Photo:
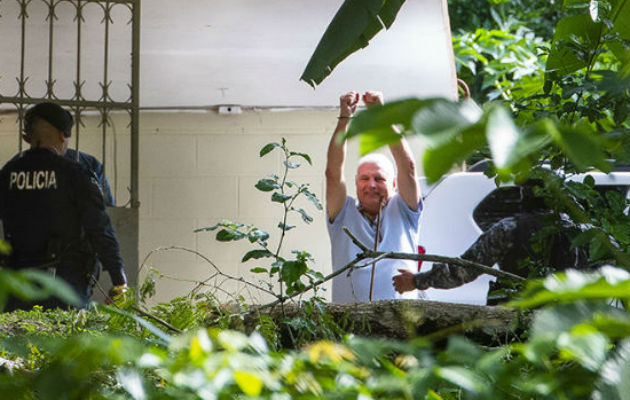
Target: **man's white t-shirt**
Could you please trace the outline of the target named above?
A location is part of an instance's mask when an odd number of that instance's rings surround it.
[[[373,249],[377,226],[360,212],[354,198],[348,196],[341,211],[332,223],[327,217],[327,225],[331,243],[331,248],[333,272],[351,262],[361,251],[343,231],[342,227],[346,227],[364,244],[369,248]],[[422,204],[420,200],[417,211],[411,210],[397,192],[390,199],[381,212],[380,240],[376,250],[412,253],[417,253],[418,243],[417,239],[420,215],[422,210]],[[338,303],[361,302],[369,301],[369,295],[372,265],[368,258],[359,262],[359,265],[370,264],[366,267],[350,270],[350,277],[346,271],[332,279],[332,302]],[[411,272],[417,272],[417,261],[409,260],[383,259],[376,263],[372,300],[399,299],[415,299],[419,297],[416,290],[400,294],[395,291],[392,282],[392,277],[399,274],[397,269],[407,269]]]

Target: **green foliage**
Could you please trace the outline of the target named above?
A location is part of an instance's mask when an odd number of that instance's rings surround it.
[[[256,260],[258,266],[251,268],[250,272],[266,275],[268,279],[266,292],[275,295],[280,303],[285,302],[289,296],[298,296],[309,287],[313,288],[314,296],[308,301],[304,303],[299,315],[291,319],[282,319],[275,321],[261,316],[260,327],[272,346],[277,346],[281,343],[285,346],[294,347],[321,337],[338,338],[342,336],[342,331],[338,324],[326,313],[317,294],[316,282],[320,282],[325,277],[319,272],[308,267],[314,260],[309,252],[302,250],[291,250],[290,257],[282,253],[282,246],[285,235],[297,226],[288,224],[288,216],[297,215],[307,224],[313,222],[313,217],[306,211],[295,204],[301,199],[311,203],[318,210],[322,210],[322,205],[307,184],[301,184],[288,179],[289,171],[299,168],[301,161],[312,162],[308,154],[289,150],[284,137],[280,143],[274,142],[266,145],[258,152],[261,158],[276,149],[282,151],[284,158],[283,162],[284,172],[282,176],[272,174],[258,181],[255,187],[262,192],[271,192],[270,202],[280,204],[283,212],[281,221],[277,225],[281,233],[275,249],[271,248],[269,242],[270,234],[254,226],[232,222],[227,220],[210,227],[201,229],[200,231],[211,231],[219,229],[215,238],[220,241],[234,241],[247,239],[258,248],[246,252],[242,258],[243,263]],[[274,282],[278,282],[279,292],[274,291]]]
[[[484,19],[483,27],[455,33],[453,39],[459,77],[468,82],[474,99],[481,103],[496,99],[502,99],[509,102],[518,125],[531,126],[541,119],[549,118],[578,131],[576,137],[583,137],[583,132],[588,132],[588,143],[594,141],[609,156],[623,162],[628,162],[629,135],[628,114],[630,102],[627,59],[630,55],[627,37],[629,31],[627,19],[619,16],[629,12],[627,0],[609,2],[596,2],[580,1],[561,3],[541,4],[537,1],[516,4],[509,2],[489,6],[490,17]],[[567,167],[564,153],[548,146],[540,151],[541,160]],[[459,1],[453,0],[458,10],[462,6]],[[557,29],[547,31],[558,23]]]
[[[16,271],[5,269],[0,266],[0,310],[4,309],[9,296],[14,296],[24,301],[35,301],[54,296],[71,305],[78,305],[79,301],[78,297],[74,291],[66,282],[57,280],[52,276],[44,271],[27,269]]]
[[[254,187],[263,192],[271,192],[271,202],[281,204],[283,209],[282,220],[277,224],[281,232],[276,250],[270,249],[268,241],[270,234],[252,225],[237,223],[226,220],[208,228],[203,228],[196,231],[211,231],[219,229],[216,235],[217,241],[236,241],[245,239],[261,248],[248,251],[243,257],[242,261],[269,259],[268,267],[256,266],[249,271],[256,273],[267,274],[270,279],[276,279],[280,284],[280,292],[277,296],[281,299],[285,294],[290,295],[300,292],[305,289],[306,285],[303,279],[308,283],[312,283],[323,275],[309,268],[308,263],[313,261],[310,254],[301,250],[294,250],[290,252],[295,256],[292,260],[281,255],[283,241],[285,234],[296,226],[287,224],[289,215],[298,214],[305,223],[310,223],[314,220],[304,209],[296,206],[296,201],[303,198],[309,202],[318,210],[322,210],[322,205],[316,196],[310,189],[309,184],[300,184],[287,179],[289,171],[300,167],[299,160],[303,160],[311,164],[311,159],[308,154],[290,150],[287,146],[284,137],[280,143],[274,142],[266,144],[259,152],[260,157],[266,156],[275,149],[282,151],[284,158],[283,162],[284,172],[282,176],[272,174],[259,180]],[[270,282],[269,287],[274,287]]]
[[[554,398],[577,399],[589,398],[626,399],[628,386],[624,373],[630,371],[630,313],[624,308],[613,307],[607,303],[615,298],[627,304],[630,297],[630,273],[610,266],[591,273],[572,271],[530,283],[514,306],[522,308],[535,307],[527,340],[494,348],[485,348],[457,336],[449,337],[446,347],[436,347],[421,337],[408,343],[348,336],[339,343],[321,339],[297,350],[276,350],[267,343],[277,343],[275,323],[268,318],[261,318],[257,331],[248,336],[237,331],[195,328],[186,333],[171,335],[137,316],[107,307],[86,311],[21,311],[0,316],[0,326],[20,328],[12,331],[2,330],[0,361],[6,366],[10,360],[13,370],[11,374],[0,372],[0,395],[14,398],[157,399],[258,398],[262,399],[365,398],[412,399],[511,399]],[[300,319],[288,321],[286,326],[306,340],[318,338],[330,315],[317,303],[310,303]],[[140,335],[133,327],[122,330],[112,322],[117,314],[147,329],[151,336]]]
[[[606,159],[604,150],[597,135],[585,127],[581,128],[555,123],[549,119],[539,121],[535,124],[524,129],[517,127],[509,112],[502,105],[495,103],[488,104],[483,111],[468,101],[457,103],[442,99],[430,99],[424,100],[411,99],[394,102],[357,113],[346,135],[348,138],[361,134],[361,153],[371,151],[389,141],[390,134],[382,134],[388,126],[397,125],[403,127],[403,135],[420,135],[427,145],[423,159],[423,169],[429,181],[434,182],[451,169],[453,165],[464,160],[480,148],[489,146],[496,170],[502,177],[506,178],[531,168],[540,149],[548,143],[552,143],[565,152],[569,160],[573,161],[580,170],[597,167],[603,170],[610,170],[610,166]]]
[[[9,243],[5,241],[0,239],[0,256],[7,255],[11,253],[11,247]]]

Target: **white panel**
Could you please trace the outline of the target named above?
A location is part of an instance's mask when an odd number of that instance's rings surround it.
[[[448,176],[429,193],[424,203],[419,235],[419,244],[425,247],[427,254],[458,257],[475,241],[482,232],[473,220],[473,211],[482,199],[496,188],[494,181],[481,173],[457,173]],[[487,275],[482,275],[474,281],[456,288],[445,290],[432,288],[424,291],[424,298],[429,300],[482,305],[486,304],[486,297],[489,281],[495,279]],[[423,262],[421,271],[425,272],[431,269],[433,262]]]
[[[454,64],[445,0],[406,0],[391,30],[379,33],[366,48],[344,60],[316,90],[298,80],[323,34],[343,0],[142,0],[140,95],[141,106],[152,107],[174,106],[178,107],[235,104],[254,106],[335,106],[340,93],[350,90],[383,90],[388,99],[410,96],[443,96],[452,98],[456,91]],[[56,94],[61,97],[72,97],[76,77],[76,38],[75,9],[70,3],[62,2],[57,4],[54,36],[53,67]],[[82,93],[90,100],[98,99],[101,93],[99,83],[103,78],[104,57],[102,11],[97,4],[88,4],[84,9],[85,21],[82,25],[81,50],[81,80],[85,82]],[[45,95],[48,64],[48,35],[47,10],[42,0],[30,2],[26,41],[26,72],[29,77],[27,88],[31,96]],[[131,26],[129,9],[124,5],[115,5],[112,10],[113,23],[110,27],[109,66],[110,93],[114,101],[125,101],[129,95]],[[20,21],[17,2],[0,2],[1,37],[12,39],[0,41],[0,94],[14,96],[17,90],[15,78],[19,76]]]

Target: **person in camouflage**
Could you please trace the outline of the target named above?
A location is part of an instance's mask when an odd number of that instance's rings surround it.
[[[564,270],[568,268],[585,268],[588,264],[588,251],[583,247],[571,248],[572,238],[582,230],[563,215],[555,215],[544,207],[542,201],[533,195],[529,186],[522,188],[523,198],[521,207],[523,211],[501,219],[495,223],[485,232],[462,254],[461,258],[489,266],[498,264],[501,270],[525,277],[539,276],[555,270]],[[483,273],[479,270],[445,263],[434,263],[433,268],[427,272],[412,273],[400,270],[400,275],[392,277],[394,288],[400,293],[415,289],[424,290],[430,288],[451,289],[473,281]],[[492,282],[490,291],[509,288],[509,286]],[[551,226],[550,232],[536,234],[545,226]]]

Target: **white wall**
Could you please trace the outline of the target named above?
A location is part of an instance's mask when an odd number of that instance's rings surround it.
[[[343,1],[334,0],[141,0],[140,67],[140,105],[146,107],[184,107],[235,104],[258,106],[334,106],[339,92],[351,90],[382,90],[393,97],[455,95],[454,63],[445,0],[406,0],[391,29],[379,33],[368,46],[344,60],[315,91],[299,79],[322,35]],[[56,7],[51,63],[56,98],[74,98],[74,83],[77,79],[77,44],[76,9],[71,2],[61,1]],[[34,0],[29,3],[25,32],[25,90],[31,97],[46,96],[49,67],[49,41],[48,2]],[[102,7],[95,3],[86,3],[82,9],[84,23],[81,27],[81,65],[82,97],[95,101],[101,98],[105,56],[103,13]],[[112,3],[112,22],[109,27],[108,66],[109,95],[116,101],[126,101],[130,94],[131,38],[130,11],[125,4]],[[17,1],[0,1],[0,95],[17,97],[19,90],[21,40],[21,10]]]

